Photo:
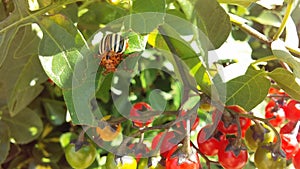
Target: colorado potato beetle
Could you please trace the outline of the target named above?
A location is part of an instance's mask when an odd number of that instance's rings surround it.
[[[117,67],[122,60],[123,58],[123,54],[126,49],[128,46],[128,39],[126,39],[120,35],[115,33],[111,34],[108,34],[104,36],[101,40],[99,44],[98,55],[101,60],[100,65],[101,66],[105,68],[105,70],[104,74],[105,74],[116,71]]]

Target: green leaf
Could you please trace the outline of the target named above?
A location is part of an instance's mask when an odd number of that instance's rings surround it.
[[[21,42],[25,40],[21,38],[25,36],[21,35],[17,36],[18,29],[19,29],[27,23],[33,21],[33,18],[28,16],[30,16],[30,12],[28,10],[28,6],[27,1],[19,0],[14,0],[14,11],[4,20],[0,23],[0,65],[1,67],[5,60],[9,55],[10,50],[13,42],[11,41],[15,38],[17,38],[22,41]],[[30,41],[32,39],[26,39],[25,41],[29,40]]]
[[[254,21],[260,23],[263,25],[268,25],[276,27],[279,27],[281,24],[281,19],[275,12],[269,11],[262,11],[259,16],[255,17],[249,17]]]
[[[155,12],[164,13],[165,11],[165,7],[166,3],[165,0],[146,0],[148,1],[142,0],[134,0],[132,6],[132,13],[136,13],[151,12]]]
[[[45,71],[50,78],[54,82],[60,87],[64,89],[68,89],[72,88],[73,82],[72,84],[72,80],[76,80],[77,79],[73,79],[73,76],[74,70],[79,59],[83,57],[79,51],[77,50],[74,50],[70,51],[66,51],[58,54],[52,57],[48,57],[40,56],[39,58]],[[85,70],[84,68],[81,70]]]
[[[42,102],[44,109],[49,120],[53,125],[60,125],[64,123],[65,122],[66,112],[66,107],[64,102],[55,100],[47,99],[43,99]]]
[[[1,121],[0,122],[0,136],[1,134],[0,141],[0,155],[1,153],[0,160],[0,164],[2,164],[5,160],[9,152],[10,146],[10,132],[9,128],[6,124]]]
[[[38,116],[36,112],[28,108],[25,108],[18,114],[13,117],[9,117],[8,113],[4,113],[2,119],[6,124],[9,128],[11,132],[11,137],[19,144],[25,144],[31,142],[31,141],[36,139],[40,135],[43,130],[43,124],[41,118]]]
[[[166,4],[165,0],[146,0],[148,1],[142,0],[135,0],[132,5],[131,14],[129,17],[125,17],[124,20],[124,25],[127,31],[128,30],[132,30],[136,32],[141,34],[145,34],[149,33],[153,30],[158,27],[158,25],[163,23],[163,19],[165,15],[165,8]]]
[[[129,13],[122,8],[120,8],[111,5],[106,2],[95,2],[94,0],[94,2],[79,11],[80,16],[78,20],[78,27],[81,28],[82,32],[89,37],[93,34],[100,29],[100,24],[107,24],[106,26],[110,27],[109,26],[109,24],[115,22],[119,22],[117,19],[128,14]],[[117,31],[121,30],[117,26],[116,31]],[[114,26],[109,28],[114,29],[116,25],[113,25]],[[86,2],[84,3],[88,3],[90,2]]]
[[[39,95],[43,88],[40,84],[44,82],[47,78],[46,74],[43,71],[37,56],[37,46],[40,41],[35,32],[30,25],[18,28],[16,34],[11,39],[10,48],[7,54],[8,57],[5,59],[4,63],[0,69],[1,78],[0,81],[0,90],[1,88],[0,97],[0,106],[8,105],[9,110],[12,116],[17,114]]]
[[[262,70],[256,70],[251,66],[250,66],[245,74],[245,75],[240,76],[231,80],[226,83],[215,82],[218,90],[220,94],[221,100],[225,100],[225,104],[228,105],[238,105],[242,107],[247,111],[251,110],[264,100],[268,93],[269,88],[270,86],[270,82],[266,77],[265,79],[266,72]]]
[[[219,3],[222,3],[233,4],[242,6],[247,7],[253,3],[259,0],[218,0]]]
[[[275,56],[280,60],[287,63],[287,64],[293,68],[293,71],[296,77],[299,78],[300,78],[300,59],[293,56],[285,47],[285,45],[283,41],[279,40],[276,40],[272,42],[271,47],[272,51],[274,55]]]
[[[229,16],[216,0],[197,0],[195,5],[194,7],[195,13],[197,17],[198,23],[197,23],[199,28],[206,34],[208,38],[211,42],[214,48],[218,48],[225,42],[231,31],[231,25]]]
[[[27,106],[41,93],[44,88],[41,84],[46,81],[47,77],[45,73],[42,68],[37,56],[33,55],[24,66],[16,82],[11,95],[9,99],[8,106],[11,116],[14,116]]]
[[[82,36],[78,31],[71,20],[60,14],[56,14],[56,15],[41,17],[43,18],[38,22],[42,30],[44,35],[39,47],[39,55],[44,56],[51,56],[56,55],[67,50],[78,48],[78,49],[84,46],[85,45],[85,41],[83,40]]]
[[[294,74],[293,74],[287,70],[282,68],[278,68],[273,71],[269,73],[268,72],[268,76],[272,78],[278,85],[281,88],[290,96],[294,99],[300,101],[300,89],[299,78],[297,82],[297,79]]]
[[[209,73],[207,71],[205,67],[198,57],[196,53],[187,42],[183,40],[174,28],[176,29],[175,25],[171,26],[167,24],[165,24],[161,26],[165,33],[165,35],[169,36],[170,41],[174,47],[176,53],[175,54],[185,63],[188,68],[187,68],[194,77],[197,83],[200,87],[205,93],[209,94],[211,93],[211,89],[210,85],[212,84]],[[166,43],[160,34],[153,32],[149,37],[149,43],[157,48],[167,50],[169,50],[167,45]],[[191,29],[192,31],[192,27],[190,23],[185,21],[185,22],[181,21],[181,23],[185,25],[185,29]],[[205,50],[205,46],[200,46],[201,50]]]
[[[64,98],[72,119],[72,123],[75,125],[81,125],[96,126],[98,125],[96,120],[102,118],[101,112],[99,112],[98,104],[93,96],[95,92],[90,87],[89,91],[87,86],[92,87],[87,84],[86,84],[72,90],[64,90],[63,92]],[[96,117],[100,117],[100,118],[96,118]]]
[[[113,74],[110,74],[105,77],[105,78],[102,82],[100,87],[96,94],[96,98],[100,99],[105,103],[107,103],[109,100],[111,96],[111,93],[110,92]]]
[[[145,50],[145,48],[147,44],[147,36],[142,36],[134,32],[131,32],[127,34],[126,37],[128,37],[128,45],[129,43],[128,47],[125,52],[128,53],[136,52]]]

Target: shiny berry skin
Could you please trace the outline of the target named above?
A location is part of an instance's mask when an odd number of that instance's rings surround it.
[[[290,134],[280,134],[282,142],[282,148],[286,154],[287,161],[288,160],[290,159],[298,152],[299,148],[299,142],[297,140],[296,135]]]
[[[87,145],[83,145],[80,149],[76,151],[75,148],[75,144],[71,143],[65,147],[65,157],[68,163],[74,168],[86,168],[90,166],[95,160],[97,152],[95,147],[91,143],[87,143]]]
[[[288,119],[292,121],[296,121],[300,120],[300,102],[299,102],[295,100],[290,100],[284,108],[286,114],[285,114],[287,119]]]
[[[293,158],[292,162],[293,160],[293,164],[295,168],[296,169],[300,169],[300,149]]]
[[[267,147],[267,145],[263,145],[259,146],[254,154],[254,160],[255,166],[259,169],[285,169],[286,167],[286,158],[285,158],[281,156],[276,152],[271,151],[271,149],[275,149],[273,148]]]
[[[275,134],[273,130],[270,127],[263,123],[264,124],[255,124],[251,126],[246,130],[245,137],[245,143],[249,150],[253,151],[257,151],[256,150],[259,145],[268,143],[273,141],[275,136]]]
[[[160,148],[159,148],[161,156],[166,158],[169,151],[170,150],[178,144],[179,140],[177,140],[175,135],[174,132],[170,131],[171,132],[162,132],[158,134],[158,135],[153,138],[152,143],[152,150],[155,150],[157,148],[158,144],[160,144]],[[162,137],[163,139],[161,142]]]
[[[135,103],[130,111],[130,116],[135,126],[140,127],[148,126],[153,120],[154,117],[152,117],[149,119],[148,117],[144,117],[143,114],[146,111],[151,111],[152,109],[150,105],[144,102],[137,102],[139,103]]]
[[[178,150],[178,146],[174,147],[169,151],[169,152],[166,159],[166,169],[200,169],[202,168],[200,163],[198,153],[197,153],[194,151],[192,151],[192,153],[189,157],[183,153],[180,149],[180,147]]]
[[[269,121],[272,125],[276,127],[281,125],[285,120],[285,112],[283,108],[273,100],[270,100],[265,109],[265,118],[275,118]]]
[[[218,131],[209,138],[206,140],[205,128],[206,129],[210,127],[210,125],[206,125],[208,126],[204,126],[199,132],[197,136],[197,141],[199,150],[205,155],[210,156],[214,156],[218,154],[218,151],[220,146],[220,142],[224,139],[225,139],[225,135],[224,135],[220,132],[218,132]]]
[[[247,164],[248,160],[248,154],[247,150],[243,149],[241,149],[237,152],[230,147],[234,147],[230,144],[229,140],[223,140],[220,145],[219,151],[218,152],[218,156],[219,162],[223,168],[228,169],[241,169]]]
[[[288,134],[292,132],[296,126],[297,122],[298,121],[290,121],[284,125],[280,130],[280,134]],[[298,142],[300,142],[300,129],[299,127],[298,132],[296,137]]]

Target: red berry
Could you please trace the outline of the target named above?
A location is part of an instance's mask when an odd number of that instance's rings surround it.
[[[201,152],[205,155],[209,156],[213,156],[218,154],[218,152],[221,140],[225,139],[225,135],[224,135],[220,132],[217,131],[216,133],[206,140],[206,133],[205,129],[209,128],[212,125],[206,125],[208,126],[204,126],[199,132],[197,138],[198,147]]]
[[[152,122],[154,117],[150,116],[152,117],[145,116],[145,111],[151,111],[152,109],[150,105],[144,102],[137,102],[139,103],[135,103],[130,111],[130,116],[135,126],[139,127],[143,127],[148,125]]]
[[[223,140],[220,145],[220,148],[218,152],[218,156],[219,162],[222,166],[223,168],[228,169],[242,169],[246,164],[248,160],[248,152],[244,149],[240,148],[236,148],[235,146],[231,144],[233,140],[229,141],[230,140]]]
[[[286,106],[284,107],[286,118],[292,121],[296,121],[300,120],[300,102],[299,102],[295,100],[290,100]]]
[[[289,159],[290,159],[298,152],[299,148],[299,144],[297,140],[295,135],[291,134],[280,134],[282,142],[282,148],[286,154],[286,158]]]
[[[296,169],[300,169],[300,149],[293,158],[293,164],[295,168]]]
[[[157,147],[159,143],[160,145],[160,152],[161,156],[166,158],[169,151],[170,150],[178,144],[179,140],[177,141],[176,137],[174,132],[162,132],[155,136],[152,142],[152,150],[155,150]],[[163,136],[163,140],[161,142],[161,140]]]
[[[191,152],[193,153],[189,155],[189,156],[183,153],[181,149],[183,147],[178,148],[178,146],[174,146],[169,152],[166,159],[166,169],[200,169],[202,168],[200,163],[198,153],[194,151]]]
[[[270,123],[274,126],[276,127],[281,125],[285,120],[285,113],[283,108],[273,100],[270,100],[270,101],[267,105],[265,109],[265,117],[268,118],[276,118],[271,120],[270,119]]]

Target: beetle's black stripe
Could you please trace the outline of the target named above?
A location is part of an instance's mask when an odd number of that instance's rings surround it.
[[[99,54],[101,54],[105,52],[113,51],[117,53],[121,53],[125,51],[126,47],[126,41],[121,35],[117,34],[106,34],[101,40],[99,44]]]

